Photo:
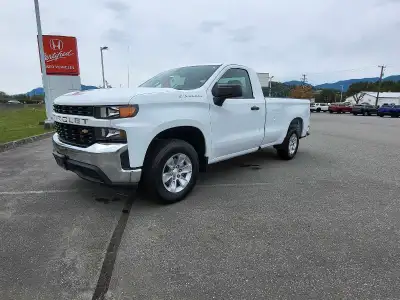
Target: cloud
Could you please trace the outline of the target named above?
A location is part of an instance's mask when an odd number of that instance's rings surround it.
[[[105,31],[102,36],[108,41],[118,44],[126,44],[129,40],[129,34],[126,32],[120,29],[110,28]]]
[[[241,43],[245,43],[250,41],[254,39],[254,35],[255,27],[253,26],[245,26],[245,27],[234,29],[229,30],[230,33],[232,37],[231,40],[235,42]]]
[[[116,0],[70,0],[68,1],[39,1],[44,34],[60,34],[77,36],[82,83],[97,85],[101,84],[100,46],[108,46],[110,50],[105,53],[105,78],[114,86],[127,85],[127,69],[130,68],[130,85],[135,86],[157,73],[166,69],[189,64],[232,62],[247,65],[260,72],[270,72],[278,80],[298,79],[304,73],[308,73],[308,80],[312,83],[320,83],[350,78],[379,76],[378,64],[390,65],[385,75],[400,74],[398,59],[400,44],[398,37],[400,2],[392,0],[299,0],[257,0],[237,1],[227,0],[211,1],[160,0],[142,1]],[[36,27],[33,3],[27,5],[25,0],[4,1],[0,13],[0,35],[2,39],[0,50],[0,89],[10,93],[21,93],[41,85],[40,67],[37,50]],[[350,69],[354,71],[337,72]]]
[[[106,1],[104,5],[105,5],[106,8],[112,11],[117,14],[126,14],[129,12],[130,8],[130,7],[128,4],[128,2],[124,2],[116,0],[109,0],[111,1]]]
[[[216,29],[222,27],[224,24],[224,22],[218,21],[204,21],[200,23],[199,30],[205,33],[210,33],[214,31],[214,29]]]

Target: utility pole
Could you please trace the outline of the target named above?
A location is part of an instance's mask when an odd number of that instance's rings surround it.
[[[270,76],[269,79],[269,97],[271,97],[272,93],[272,80],[274,77],[275,76]]]
[[[302,76],[301,81],[303,86],[306,86],[304,85],[308,82],[307,81],[306,75],[307,76],[306,74],[302,74]]]
[[[376,99],[375,106],[379,106],[378,105],[379,96],[380,92],[382,79],[384,75],[384,69],[387,67],[383,65],[377,67],[381,68],[381,71],[378,83],[378,90]]]

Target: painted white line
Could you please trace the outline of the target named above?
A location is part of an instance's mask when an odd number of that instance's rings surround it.
[[[25,191],[13,191],[5,192],[7,191],[0,192],[0,195],[15,195],[34,194],[38,194],[57,193],[70,193],[86,191],[92,191],[95,189],[79,189],[81,190],[75,189],[71,189],[69,190],[49,190]]]
[[[36,194],[46,194],[67,193],[90,192],[92,192],[96,190],[94,189],[68,189],[66,190],[44,190],[12,191],[0,191],[0,195],[15,195]],[[272,185],[272,183],[262,182],[255,182],[257,183],[251,182],[253,183],[232,183],[210,184],[198,184],[197,187],[206,188],[231,187],[246,187],[263,186]],[[125,194],[120,194],[123,195]]]
[[[257,183],[251,182],[253,183],[230,183],[212,184],[199,184],[195,186],[200,187],[212,187],[210,188],[217,187],[247,187],[260,186],[264,186],[271,185],[274,183],[262,182],[255,182]]]

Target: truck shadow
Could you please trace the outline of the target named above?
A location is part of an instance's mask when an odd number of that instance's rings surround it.
[[[257,152],[238,157],[218,163],[213,164],[209,166],[206,173],[200,173],[198,183],[203,184],[213,184],[217,179],[220,180],[227,179],[237,172],[237,177],[244,176],[249,171],[257,171],[263,169],[265,166],[272,167],[281,163],[281,161],[277,155],[275,150],[271,148],[267,148]],[[113,187],[87,181],[77,178],[75,186],[81,195],[89,201],[94,201],[108,205],[118,202],[124,202],[128,198],[135,198],[134,201],[144,202],[151,206],[152,204],[159,206],[148,199],[140,185],[134,186],[117,186]]]
[[[240,171],[244,169],[259,170],[263,168],[266,163],[271,164],[278,163],[279,159],[276,154],[276,150],[267,148],[253,153],[234,158],[221,162],[213,164],[209,166],[206,173],[200,173],[200,179],[204,183],[212,181],[216,178],[220,178],[226,176],[231,172]]]

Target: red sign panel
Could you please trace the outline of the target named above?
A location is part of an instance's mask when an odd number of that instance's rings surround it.
[[[79,67],[79,63],[77,47],[77,41],[75,37],[61,36],[47,35],[43,35],[43,44],[46,70],[46,74],[51,75],[73,75],[77,76],[80,72]]]

